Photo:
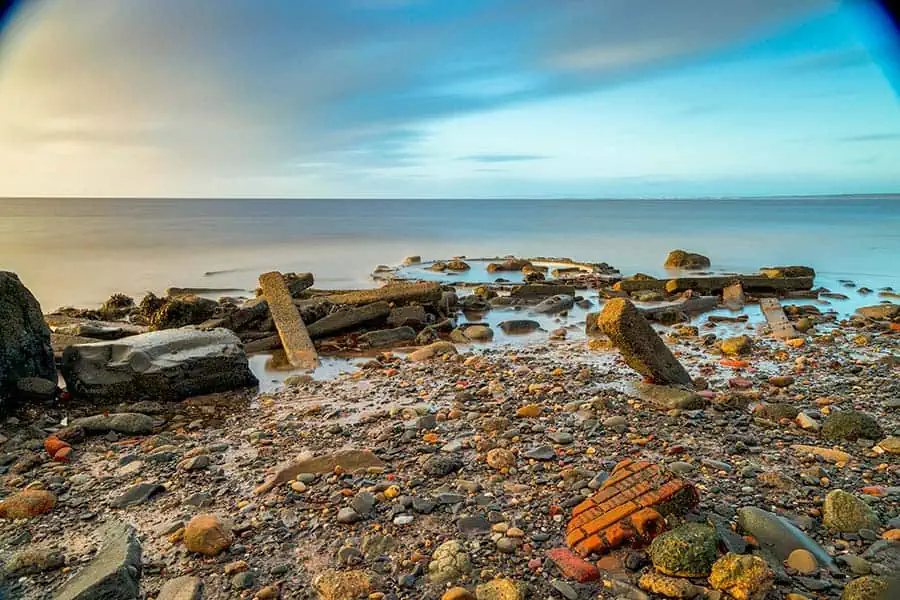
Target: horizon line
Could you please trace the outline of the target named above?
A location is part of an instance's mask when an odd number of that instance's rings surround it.
[[[900,191],[892,192],[791,194],[719,195],[702,195],[694,196],[688,195],[666,196],[597,196],[593,197],[571,196],[477,196],[455,197],[446,196],[430,197],[375,196],[371,197],[309,197],[287,196],[115,196],[111,195],[83,196],[38,195],[32,196],[0,196],[0,200],[156,200],[168,201],[189,200],[226,200],[245,201],[268,200],[301,201],[307,200],[320,201],[368,201],[399,200],[406,201],[487,200],[508,201],[523,200],[594,201],[635,200],[743,200],[766,199],[792,199],[900,197]]]

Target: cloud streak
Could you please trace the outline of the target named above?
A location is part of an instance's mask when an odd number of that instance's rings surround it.
[[[721,11],[721,0],[608,0],[601,2],[526,0],[505,3],[482,0],[437,3],[408,0],[338,0],[318,2],[235,0],[40,0],[22,12],[0,59],[0,136],[8,141],[6,151],[38,156],[62,143],[112,170],[126,164],[118,152],[140,152],[162,170],[187,178],[243,173],[248,177],[306,177],[315,163],[321,176],[345,176],[347,172],[403,168],[422,163],[420,147],[426,140],[426,125],[444,119],[594,91],[610,84],[687,61],[831,5],[828,0],[740,0]],[[484,153],[462,157],[473,163],[512,163],[547,158],[536,154]]]

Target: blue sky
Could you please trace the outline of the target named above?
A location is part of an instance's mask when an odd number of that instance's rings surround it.
[[[38,0],[19,9],[0,42],[0,196],[317,197],[664,197],[899,192],[900,110],[897,100],[897,52],[888,22],[874,6],[861,1],[793,0],[453,0],[266,0]]]

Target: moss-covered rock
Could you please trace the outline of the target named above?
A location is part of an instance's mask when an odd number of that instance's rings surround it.
[[[695,523],[688,523],[663,534],[654,539],[649,549],[649,556],[655,568],[666,575],[690,577],[699,577],[708,575],[712,566],[716,559],[717,539],[717,534],[714,528],[706,525]]]
[[[201,323],[211,318],[215,315],[218,304],[215,301],[197,296],[181,296],[161,298],[149,292],[142,300],[137,309],[137,313],[146,324],[153,330],[159,330],[177,328]]]
[[[747,355],[751,353],[752,349],[752,342],[751,337],[744,335],[724,339],[719,346],[723,354],[735,356],[742,355]]]
[[[725,592],[737,600],[763,600],[774,583],[774,574],[764,559],[750,555],[741,555],[729,552],[713,564],[709,578],[710,585],[715,589]]]
[[[865,576],[855,579],[847,584],[841,596],[841,600],[897,600],[900,596],[900,579],[892,577]]]
[[[670,268],[695,269],[700,269],[709,267],[711,263],[709,258],[703,255],[696,253],[688,252],[679,249],[671,251],[668,255],[665,262],[665,267]]]
[[[784,403],[767,403],[759,406],[756,412],[757,416],[774,421],[779,421],[783,419],[794,420],[800,412],[795,406]]]
[[[860,438],[875,440],[880,440],[883,436],[883,430],[872,416],[855,410],[832,412],[826,419],[821,430],[823,437],[830,440],[841,440],[854,441]]]
[[[872,509],[862,500],[850,493],[837,489],[828,493],[823,506],[823,523],[826,527],[841,532],[854,533],[864,528],[877,529],[880,525],[880,520]]]
[[[99,311],[101,318],[109,320],[117,320],[121,319],[135,309],[135,304],[134,299],[124,294],[117,293],[109,297],[102,305]]]

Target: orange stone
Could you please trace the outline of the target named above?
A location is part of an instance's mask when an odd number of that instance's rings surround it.
[[[231,545],[234,538],[230,526],[213,514],[202,514],[193,517],[184,530],[183,542],[187,550],[209,556],[216,556]]]
[[[900,529],[892,529],[883,533],[881,537],[886,540],[891,540],[900,541]]]
[[[44,490],[32,489],[27,489],[10,496],[0,503],[0,518],[13,519],[18,519],[31,518],[47,512],[55,506],[56,502],[56,496],[52,493]]]
[[[45,439],[44,446],[45,450],[51,457],[55,457],[58,451],[63,448],[70,447],[68,443],[60,439],[53,434]]]
[[[74,449],[70,446],[66,446],[61,448],[53,455],[53,461],[65,463],[71,462],[71,455]]]
[[[566,538],[567,544],[584,557],[592,552],[604,554],[626,543],[641,545],[648,543],[665,528],[664,515],[684,512],[698,503],[699,497],[693,485],[682,480],[660,466],[646,462],[623,460],[617,465],[599,490],[576,507],[568,524]]]

